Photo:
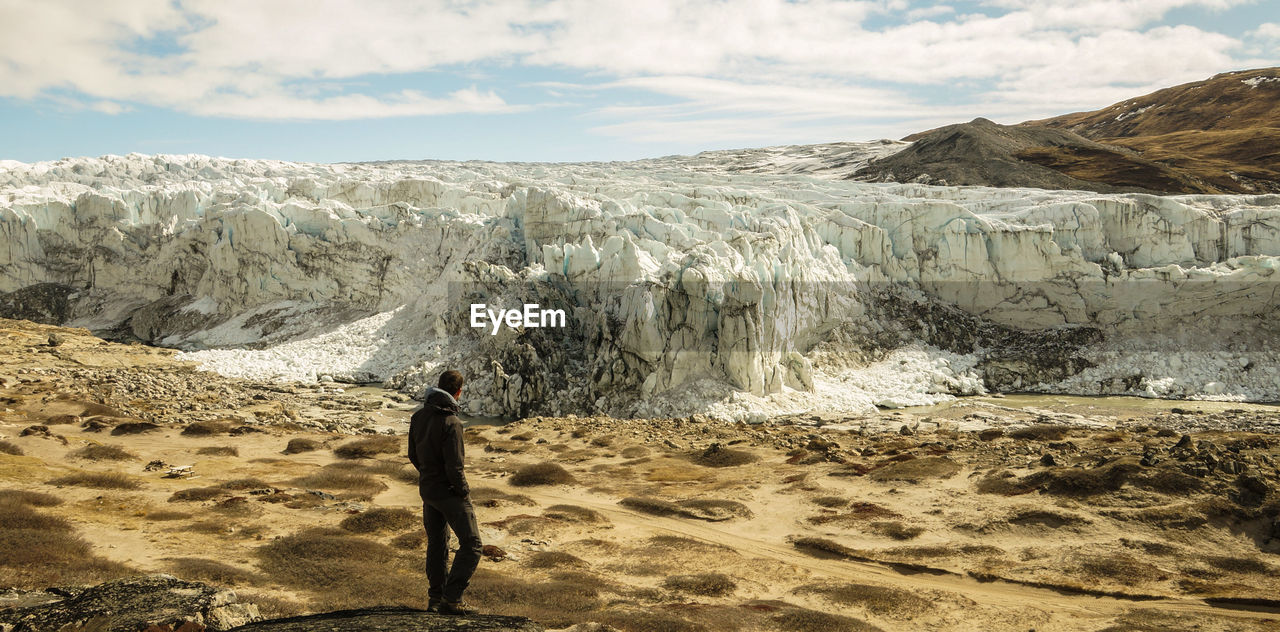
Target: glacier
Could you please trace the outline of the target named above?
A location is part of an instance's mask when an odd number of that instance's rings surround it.
[[[225,375],[268,380],[376,382],[417,394],[445,367],[461,368],[470,378],[464,403],[471,414],[517,416],[539,414],[688,415],[749,422],[800,411],[856,412],[933,403],[958,395],[1018,391],[1262,401],[1280,401],[1276,314],[1280,258],[1280,196],[1170,196],[853,182],[844,178],[869,160],[900,150],[906,143],[882,141],[718,152],[617,163],[508,163],[425,161],[329,164],[137,154],[34,163],[0,162],[0,305],[34,305],[58,323],[185,350],[182,356]],[[472,302],[513,308],[529,302],[566,311],[566,328],[471,329],[468,318]]]

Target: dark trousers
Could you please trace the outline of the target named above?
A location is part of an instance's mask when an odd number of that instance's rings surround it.
[[[429,599],[459,602],[477,567],[482,551],[482,547],[475,512],[469,498],[451,495],[446,497],[432,498],[423,498],[423,520],[427,535],[426,572],[429,583]],[[451,528],[459,542],[459,549],[446,576],[448,532]]]

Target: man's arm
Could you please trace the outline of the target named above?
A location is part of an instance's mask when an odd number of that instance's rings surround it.
[[[421,472],[421,469],[417,454],[421,431],[421,423],[411,419],[410,428],[408,438],[408,457],[410,461],[417,470]]]
[[[455,417],[450,416],[446,421],[446,433],[443,448],[446,475],[453,490],[464,498],[469,496],[469,487],[464,472],[464,454],[463,429],[460,421]]]

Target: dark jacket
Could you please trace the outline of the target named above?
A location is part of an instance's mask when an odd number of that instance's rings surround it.
[[[433,388],[429,391],[423,406],[413,414],[410,425],[408,453],[409,459],[418,471],[420,495],[424,498],[438,498],[452,496],[469,497],[469,487],[464,474],[464,450],[462,421],[457,417],[458,405],[451,395],[441,390]]]

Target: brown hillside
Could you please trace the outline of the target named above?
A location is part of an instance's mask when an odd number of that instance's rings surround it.
[[[1048,147],[1022,153],[1019,157],[1075,178],[1118,186],[1141,186],[1171,193],[1257,193],[1280,192],[1280,67],[1219,74],[1210,79],[1164,89],[1095,111],[1070,114],[1021,124],[1029,128],[1049,127],[1067,130],[1104,144],[1135,150],[1146,165],[1159,165],[1161,169],[1135,169],[1133,164],[1118,164],[1105,154],[1089,155]]]
[[[1156,136],[1186,131],[1242,130],[1258,128],[1280,128],[1280,68],[1265,68],[1216,75],[1208,80],[1179,85],[1127,100],[1096,111],[1070,114],[1036,121],[1028,121],[1023,124],[1066,129],[1095,140],[1144,136]]]

